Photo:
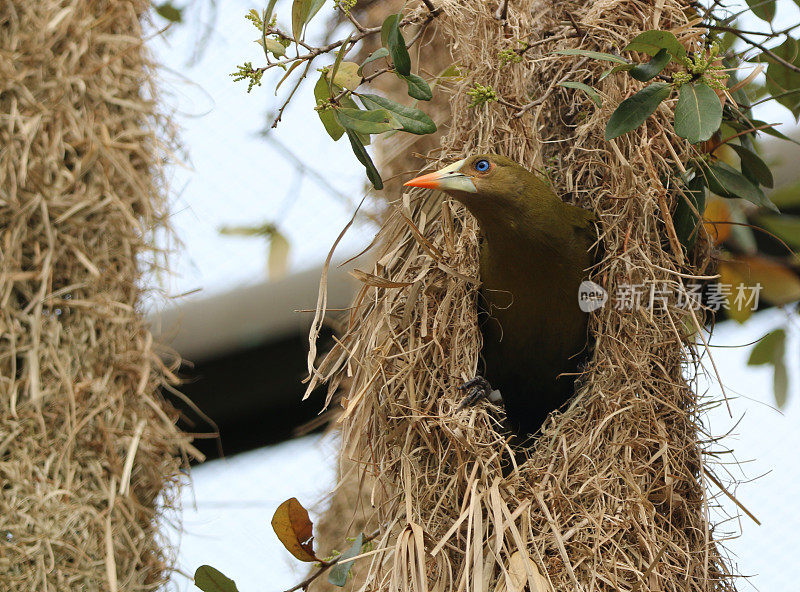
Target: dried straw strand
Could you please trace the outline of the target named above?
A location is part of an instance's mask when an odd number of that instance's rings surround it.
[[[145,274],[162,269],[162,255],[155,247],[155,235],[165,229],[164,143],[170,133],[155,108],[152,63],[142,44],[141,16],[149,9],[149,1],[75,0],[9,0],[0,4],[0,336],[0,591],[53,590],[63,591],[156,590],[168,578],[173,552],[158,530],[177,498],[181,454],[188,450],[188,440],[175,429],[176,414],[158,392],[171,373],[159,360],[141,310]]]

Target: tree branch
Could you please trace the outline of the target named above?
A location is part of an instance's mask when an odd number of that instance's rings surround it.
[[[731,33],[735,36],[751,46],[759,49],[772,59],[773,59],[785,67],[795,72],[800,73],[800,67],[797,66],[787,61],[779,56],[759,42],[754,41],[750,39],[742,32],[734,28],[720,25],[704,25],[705,28]]]
[[[437,16],[442,12],[442,8],[437,8],[432,4],[431,0],[422,0],[425,5],[433,16]]]
[[[750,108],[769,101],[799,93],[800,93],[800,88],[795,88],[761,99],[747,106]]]
[[[250,70],[254,73],[261,73],[278,66],[293,68],[297,67],[298,63],[306,62],[305,68],[289,95],[279,109],[276,118],[271,127],[275,128],[281,120],[284,111],[302,82],[307,75],[314,59],[320,55],[328,53],[340,47],[349,40],[351,49],[359,41],[365,37],[381,32],[382,26],[365,28],[357,20],[348,13],[351,22],[358,32],[346,39],[342,39],[317,47],[312,46],[301,40],[295,41],[293,37],[277,27],[269,27],[265,29],[265,34],[274,34],[286,40],[291,40],[309,51],[303,55],[299,54],[293,58],[269,64]],[[407,48],[413,46],[420,38],[428,26],[442,11],[434,6],[430,0],[423,0],[429,12],[422,21],[418,30],[407,44]],[[378,76],[392,70],[389,68],[384,68],[364,78],[362,82],[369,82]],[[400,21],[399,26],[406,26],[420,21],[407,18]],[[347,91],[343,91],[333,98],[334,101],[341,99]]]
[[[292,587],[283,592],[294,592],[301,589],[306,590],[309,584],[318,578],[326,571],[338,563],[342,559],[342,555],[340,555],[328,562],[320,561],[320,567],[313,573],[304,580]],[[362,544],[366,543],[376,538],[380,533],[380,529],[377,529],[368,536],[363,538]]]
[[[289,95],[279,109],[278,113],[271,127],[276,128],[278,124],[281,120],[283,113],[286,108],[291,100],[293,96],[305,78],[313,61],[309,60],[306,65],[305,69],[302,74],[297,81]]]

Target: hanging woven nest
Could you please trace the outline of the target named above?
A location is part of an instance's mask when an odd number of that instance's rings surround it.
[[[358,498],[372,507],[371,521],[382,529],[371,556],[355,563],[356,583],[368,590],[521,590],[526,580],[531,590],[712,591],[733,589],[733,579],[709,524],[701,405],[685,374],[695,368],[693,330],[705,321],[673,303],[655,309],[618,310],[609,305],[591,315],[596,347],[583,384],[569,407],[552,414],[533,446],[519,450],[498,426],[502,409],[483,405],[460,411],[457,386],[477,373],[481,339],[477,323],[478,230],[474,220],[459,203],[416,189],[392,202],[358,295],[340,342],[312,372],[311,386],[327,381],[332,392],[342,386],[342,456],[354,508]],[[620,285],[657,283],[679,292],[693,277],[707,274],[710,252],[703,236],[689,258],[677,243],[671,217],[680,197],[667,184],[681,162],[688,162],[690,146],[672,132],[672,104],[667,102],[640,128],[609,143],[602,135],[613,108],[640,87],[629,77],[600,77],[609,66],[596,60],[551,53],[556,49],[576,48],[615,52],[644,29],[670,29],[687,48],[700,48],[702,30],[690,26],[691,10],[681,1],[568,3],[510,2],[504,22],[496,20],[494,3],[439,0],[441,40],[464,75],[452,90],[450,129],[431,169],[478,152],[497,152],[546,173],[560,196],[597,213],[605,255],[591,278],[612,294]],[[495,101],[470,109],[466,92],[476,83],[491,86],[507,101],[527,108],[514,111]],[[585,82],[599,89],[604,105],[598,108],[586,94],[558,85],[565,80]],[[519,47],[520,39],[529,45],[521,61],[498,66],[498,52]]]
[[[140,19],[150,8],[149,1],[5,0],[0,7],[0,333],[0,590],[102,591],[159,589],[170,575],[174,552],[159,527],[174,515],[183,454],[192,448],[174,425],[177,414],[162,398],[160,387],[176,379],[162,361],[143,317],[144,286],[152,272],[163,272],[163,254],[156,246],[156,234],[166,230],[165,143],[171,136],[170,124],[155,111],[152,64],[144,46]]]

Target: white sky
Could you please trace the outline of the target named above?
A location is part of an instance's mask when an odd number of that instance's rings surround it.
[[[154,39],[150,44],[163,66],[162,102],[176,110],[177,123],[182,127],[181,140],[189,155],[186,168],[173,167],[172,185],[176,194],[171,210],[171,223],[185,247],[173,261],[175,276],[169,289],[172,296],[199,289],[196,298],[265,279],[266,249],[263,239],[222,236],[217,231],[221,225],[256,225],[274,221],[291,242],[291,269],[296,271],[320,264],[333,242],[353,213],[353,208],[331,196],[308,178],[299,185],[296,171],[273,146],[257,135],[265,128],[266,113],[279,103],[273,92],[276,78],[264,77],[262,86],[247,94],[247,82],[234,83],[229,74],[246,59],[261,64],[264,58],[261,48],[253,42],[259,33],[243,16],[252,4],[242,0],[220,0],[215,32],[200,62],[190,67],[186,62],[193,50],[199,27],[189,24],[172,29],[166,39]],[[365,184],[363,169],[352,153],[345,137],[335,144],[324,131],[315,111],[311,88],[317,79],[310,75],[310,83],[299,90],[277,129],[270,132],[312,166],[333,186],[357,204],[363,195]],[[341,243],[339,253],[353,253],[368,243],[374,231],[356,225]],[[197,0],[198,6],[211,0]],[[319,67],[328,63],[320,59]]]
[[[294,171],[275,149],[255,134],[264,127],[265,112],[277,104],[268,79],[248,95],[244,83],[233,83],[228,74],[246,58],[259,64],[263,55],[253,40],[257,31],[242,18],[248,7],[262,7],[242,0],[219,0],[216,30],[202,60],[192,67],[185,64],[199,33],[196,26],[183,26],[150,43],[164,67],[164,102],[176,109],[183,142],[190,154],[189,168],[175,168],[173,186],[178,194],[172,207],[172,223],[185,246],[172,265],[178,274],[168,289],[172,295],[200,289],[195,298],[263,280],[267,254],[262,240],[219,236],[218,226],[276,221],[292,243],[292,270],[298,270],[319,264],[353,210],[328,195],[308,179],[298,188]],[[193,471],[194,487],[185,494],[184,532],[181,538],[180,565],[190,575],[202,563],[211,563],[236,580],[242,592],[280,591],[298,582],[305,568],[283,551],[268,524],[276,505],[294,495],[307,505],[315,504],[333,484],[332,444],[312,436],[202,466]],[[783,415],[773,410],[770,369],[745,366],[750,347],[716,349],[715,361],[738,398],[733,403],[735,419],[745,415],[727,442],[745,464],[748,479],[768,472],[758,481],[740,486],[735,495],[764,522],[760,528],[743,518],[744,536],[731,542],[742,573],[757,575],[750,581],[763,592],[796,589],[795,564],[800,535],[796,492],[799,486],[797,452],[800,448],[800,411],[797,367],[793,365],[790,401]],[[359,202],[364,188],[363,171],[343,139],[337,146],[326,136],[312,108],[310,87],[301,88],[276,133],[281,142],[291,146],[337,188]],[[714,341],[719,346],[750,343],[782,320],[780,310],[758,314],[745,327],[718,325]],[[340,248],[342,254],[353,253],[369,241],[374,230],[363,226],[351,230]],[[710,417],[713,434],[723,433],[732,422],[720,407]],[[791,118],[783,108],[767,107],[760,114],[766,121],[791,123]],[[788,359],[799,360],[797,317],[792,317],[793,328]],[[779,14],[785,19],[797,17],[797,8],[788,0],[781,0]],[[194,590],[188,581],[175,578],[180,590]]]

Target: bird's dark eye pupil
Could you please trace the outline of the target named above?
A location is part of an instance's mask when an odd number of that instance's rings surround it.
[[[477,161],[475,165],[476,170],[483,172],[489,169],[489,162],[486,160],[482,159],[482,160]]]

